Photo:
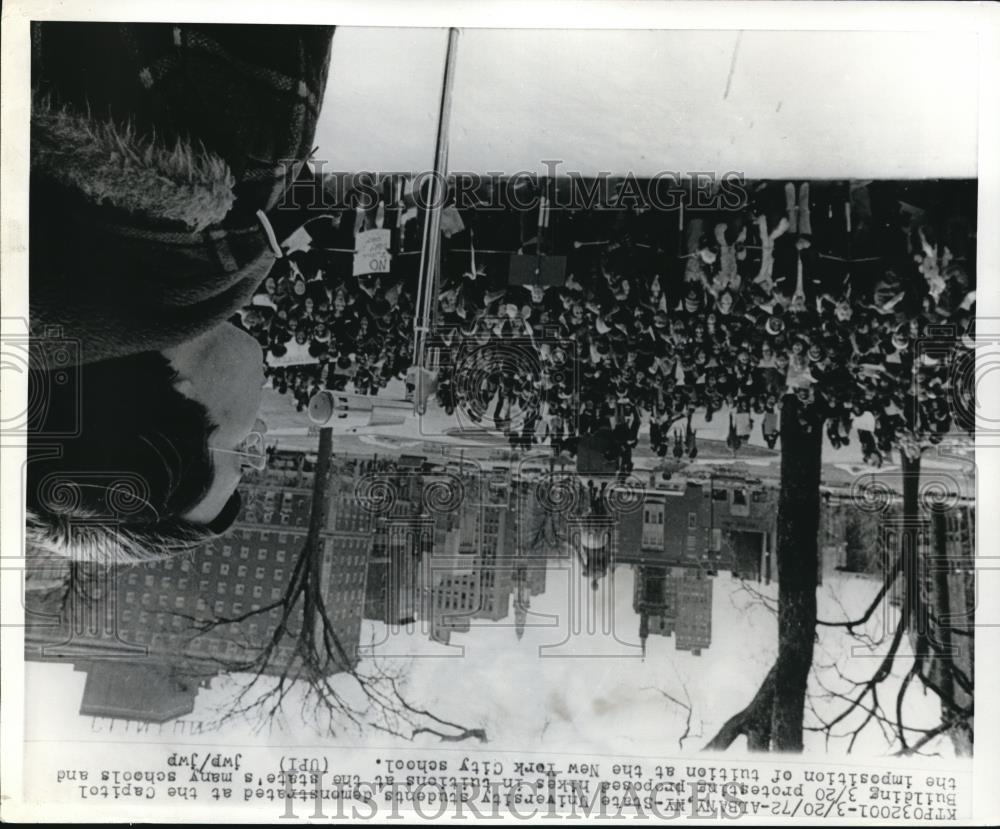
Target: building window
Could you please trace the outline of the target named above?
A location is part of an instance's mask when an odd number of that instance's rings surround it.
[[[245,585],[241,584],[237,584],[234,588],[235,595],[240,596],[244,595],[245,589]]]
[[[247,565],[240,565],[237,570],[237,576],[241,578],[245,577],[247,574]]]
[[[185,603],[185,596],[176,596],[174,604],[175,608],[180,609],[184,607]]]
[[[697,513],[693,512],[689,512],[688,515],[687,525],[689,529],[693,529],[697,527]]]
[[[230,571],[230,566],[227,562],[220,565],[220,576],[227,576]]]
[[[261,598],[262,594],[262,587],[259,585],[255,585],[252,590],[252,594],[254,598]]]
[[[255,578],[259,580],[263,578],[265,569],[263,566],[260,566],[255,569]]]

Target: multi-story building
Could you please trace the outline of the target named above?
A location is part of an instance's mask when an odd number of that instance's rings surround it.
[[[486,504],[477,515],[482,527],[477,565],[480,581],[480,606],[475,614],[476,618],[500,621],[506,618],[510,609],[510,600],[514,590],[514,563],[506,558],[507,524],[508,510],[505,506]]]
[[[701,567],[710,573],[729,568],[741,577],[759,579],[766,573],[770,578],[770,558],[775,544],[777,494],[762,487],[755,487],[737,479],[713,479],[705,483],[688,482],[680,487],[645,489],[641,509],[624,513],[616,517],[618,537],[618,560],[625,563],[648,563],[669,566]]]
[[[301,628],[304,602],[293,597],[303,584],[305,567],[316,567],[308,575],[342,649],[319,661],[329,673],[352,669],[357,662],[368,559],[372,539],[371,516],[343,493],[350,488],[350,475],[336,475],[315,566],[302,560],[312,505],[312,464],[307,454],[286,452],[271,460],[276,465],[253,477],[243,488],[244,506],[235,524],[224,536],[188,555],[100,572],[88,591],[73,591],[64,598],[57,616],[29,617],[26,632],[26,659],[69,662],[96,674],[86,695],[86,711],[119,711],[119,716],[133,716],[127,688],[151,685],[156,676],[167,676],[188,694],[212,675],[232,669],[279,675],[287,666],[299,642],[293,635],[280,636],[266,659],[263,655],[281,621],[292,616],[291,630]],[[149,710],[149,719],[163,718],[163,711]],[[100,703],[100,687],[112,695]],[[176,701],[162,703],[173,711]]]
[[[697,568],[684,568],[680,574],[673,573],[671,579],[675,581],[675,587],[677,598],[677,614],[675,646],[677,650],[688,651],[697,656],[711,645],[712,637],[712,605],[714,581],[702,570]]]
[[[710,646],[712,639],[712,615],[713,581],[703,569],[695,567],[667,567],[651,565],[634,565],[633,609],[639,617],[639,636],[643,654],[646,652],[647,640],[650,635],[674,637],[676,649],[698,655]]]
[[[434,524],[432,520],[421,517],[379,519],[368,568],[364,618],[382,622],[394,628],[408,624],[418,617],[419,577],[422,554],[433,544]]]
[[[645,565],[634,566],[634,579],[633,610],[639,615],[639,635],[644,654],[648,637],[650,633],[668,638],[672,636],[676,625],[677,609],[676,582],[672,579],[668,568]]]
[[[430,636],[432,640],[449,645],[452,633],[464,633],[470,630],[473,616],[480,608],[480,580],[478,571],[443,574],[435,578],[431,594],[430,623]]]
[[[513,507],[490,498],[483,500],[467,497],[453,513],[433,516],[427,533],[433,541],[431,553],[424,555],[421,567],[422,616],[430,621],[429,632],[433,640],[448,644],[452,633],[469,631],[476,620],[500,622],[509,617],[513,599],[516,635],[522,636],[531,598],[544,592],[546,582],[545,559],[525,535],[522,522],[513,519],[524,516],[524,492],[512,492]]]

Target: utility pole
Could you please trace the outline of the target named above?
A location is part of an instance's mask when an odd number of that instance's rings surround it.
[[[447,191],[446,177],[452,93],[459,30],[453,27],[449,30],[443,82],[441,95],[433,173],[429,182],[421,251],[415,324],[413,364],[416,369],[415,376],[414,413],[420,415],[426,413],[426,397],[423,386],[428,380],[423,370],[426,358],[427,341],[434,314],[434,305],[437,297],[436,280],[440,267],[440,235],[441,215]]]

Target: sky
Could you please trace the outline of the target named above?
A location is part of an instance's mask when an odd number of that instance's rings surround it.
[[[646,175],[662,171],[737,170],[748,177],[837,178],[975,177],[977,166],[978,94],[978,45],[974,34],[953,32],[690,31],[644,30],[632,31],[464,29],[460,34],[455,69],[449,167],[458,172],[545,171],[544,160],[561,160],[561,171]],[[428,170],[432,160],[446,44],[446,30],[342,27],[335,33],[328,87],[316,141],[329,170]]]

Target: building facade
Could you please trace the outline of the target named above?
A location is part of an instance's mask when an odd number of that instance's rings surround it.
[[[124,700],[98,700],[98,687],[123,695],[145,675],[168,675],[189,690],[218,673],[235,669],[280,675],[298,647],[295,635],[278,635],[266,660],[262,656],[283,621],[291,631],[301,628],[303,600],[294,598],[305,567],[311,566],[322,604],[340,647],[324,665],[330,674],[352,669],[357,663],[369,555],[373,539],[371,515],[345,493],[353,490],[353,473],[337,473],[315,564],[302,560],[311,511],[314,462],[305,452],[283,452],[271,457],[272,467],[251,477],[241,489],[244,507],[231,529],[223,536],[189,554],[150,563],[101,571],[88,579],[86,590],[68,591],[59,604],[57,614],[27,615],[25,654],[29,660],[74,662],[84,670],[96,669],[101,678],[87,694],[86,710],[129,710]],[[162,712],[149,711],[149,718],[162,720]]]

